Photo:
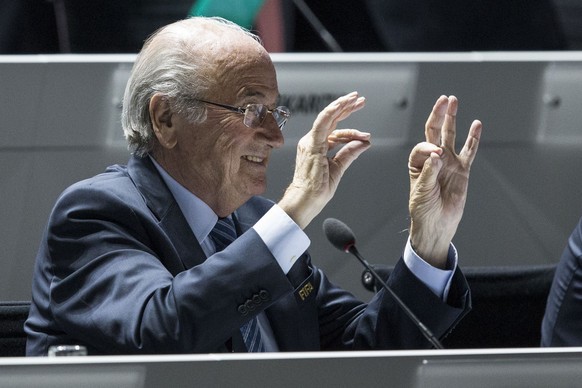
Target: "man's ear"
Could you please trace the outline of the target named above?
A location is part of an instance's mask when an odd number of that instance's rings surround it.
[[[149,105],[149,112],[150,118],[154,132],[161,146],[165,148],[172,148],[176,145],[177,139],[176,128],[172,121],[172,111],[170,105],[166,96],[157,93],[152,96]]]

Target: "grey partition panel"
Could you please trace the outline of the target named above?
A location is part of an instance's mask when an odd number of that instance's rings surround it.
[[[510,349],[497,351],[448,351],[426,350],[422,351],[334,352],[188,355],[33,358],[6,358],[0,361],[0,386],[5,387],[120,387],[127,388],[180,387],[215,387],[229,386],[257,388],[279,386],[284,387],[307,386],[330,387],[388,386],[393,387],[503,387],[576,387],[582,376],[580,348],[567,349],[541,350]]]
[[[544,264],[557,261],[571,229],[582,214],[581,132],[582,112],[582,52],[563,53],[362,54],[274,54],[282,102],[290,107],[293,115],[285,131],[286,145],[274,152],[269,172],[268,197],[278,200],[292,177],[296,142],[309,129],[319,110],[339,95],[355,90],[367,97],[366,107],[339,125],[344,128],[358,128],[372,133],[374,146],[354,163],[345,175],[334,199],[306,230],[312,241],[311,250],[314,261],[335,281],[363,298],[370,297],[360,284],[360,264],[333,248],[326,240],[320,227],[325,217],[336,217],[348,223],[357,235],[360,252],[371,262],[392,264],[399,258],[407,237],[408,217],[407,201],[408,195],[407,157],[413,145],[423,139],[424,123],[438,95],[455,93],[460,101],[457,138],[459,150],[473,118],[484,121],[483,141],[473,168],[465,214],[455,239],[462,265]],[[29,299],[33,261],[51,207],[60,192],[71,183],[100,172],[109,164],[126,162],[129,155],[120,129],[119,116],[123,91],[134,57],[106,55],[0,57],[1,104],[0,169],[0,246],[0,299]]]

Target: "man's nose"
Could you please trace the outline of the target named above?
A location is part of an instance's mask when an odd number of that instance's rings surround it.
[[[284,143],[284,137],[282,132],[273,116],[269,114],[265,119],[263,123],[260,128],[264,135],[267,139],[272,148],[280,148]]]

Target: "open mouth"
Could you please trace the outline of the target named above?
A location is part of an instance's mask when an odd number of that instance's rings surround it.
[[[265,158],[256,156],[246,155],[242,158],[250,162],[254,163],[263,164]]]

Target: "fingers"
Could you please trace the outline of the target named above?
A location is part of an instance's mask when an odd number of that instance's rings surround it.
[[[438,175],[443,164],[443,163],[439,155],[433,152],[429,156],[425,161],[417,181],[416,185],[423,188],[424,191],[429,192],[435,187],[437,186]]]
[[[423,142],[416,145],[411,152],[409,158],[409,169],[413,172],[420,171],[423,167],[427,159],[432,153],[439,157],[442,153],[442,149],[436,145],[428,142]]]
[[[458,107],[458,99],[454,96],[450,96],[448,99],[448,104],[441,132],[441,146],[445,147],[454,152],[455,147],[456,127],[456,118]]]
[[[319,113],[313,125],[311,135],[314,141],[319,144],[326,142],[328,137],[336,128],[338,122],[345,119],[354,112],[358,111],[365,106],[365,98],[359,96],[358,92],[352,92],[335,100],[335,101],[329,104],[323,111]]]
[[[336,130],[328,137],[329,149],[331,149],[339,144],[345,144],[343,148],[338,151],[330,161],[330,177],[334,178],[342,175],[352,163],[354,161],[365,151],[370,147],[371,134],[354,129],[343,129],[341,130]]]
[[[448,97],[443,95],[438,98],[425,125],[425,133],[426,141],[437,145],[446,147],[454,151],[454,149],[456,130],[456,118],[458,107],[458,99],[454,96],[450,96]]]
[[[425,131],[426,141],[441,147],[448,149],[455,154],[456,128],[456,119],[458,108],[458,99],[454,96],[440,96],[437,100],[429,117],[426,124]],[[471,164],[477,151],[481,133],[482,125],[479,120],[475,120],[472,124],[464,146],[459,156],[466,159]]]
[[[345,145],[342,149],[341,148],[330,161],[329,167],[330,169],[330,179],[334,179],[336,183],[343,174],[356,159],[371,146],[370,141],[353,140]]]
[[[327,138],[329,150],[340,144],[346,144],[354,140],[369,141],[371,137],[371,134],[367,132],[362,132],[358,130],[354,129],[342,129],[333,131]]]
[[[461,158],[465,159],[469,166],[471,165],[476,155],[478,148],[480,140],[482,129],[482,123],[478,120],[474,120],[471,126],[465,143],[459,155]]]
[[[445,115],[448,105],[448,97],[443,95],[438,98],[427,120],[425,127],[425,135],[426,141],[433,144],[440,145],[441,141],[441,130],[444,123]]]

